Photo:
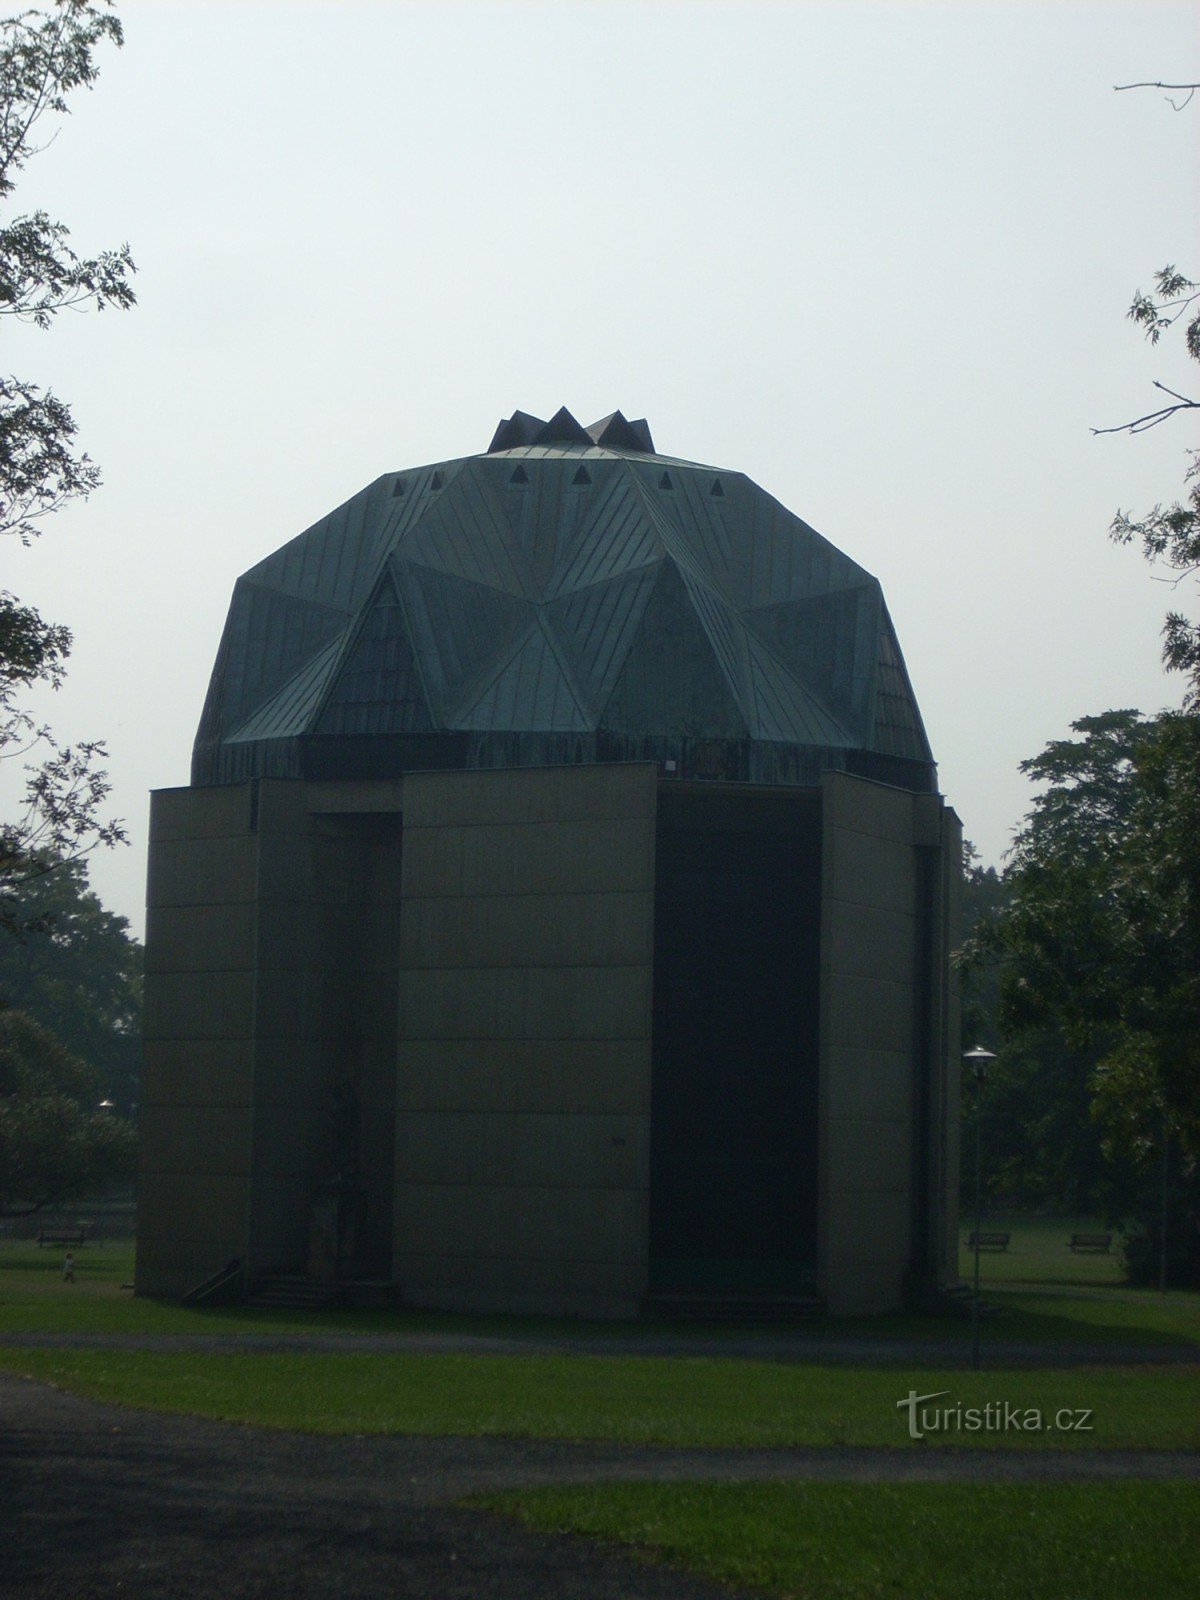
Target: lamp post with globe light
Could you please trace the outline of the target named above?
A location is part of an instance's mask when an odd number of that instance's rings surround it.
[[[972,1310],[972,1369],[978,1371],[980,1364],[979,1320],[980,1314],[980,1251],[982,1196],[981,1126],[982,1116],[982,1091],[988,1065],[996,1059],[995,1054],[978,1045],[963,1055],[964,1062],[968,1064],[975,1086],[975,1185],[974,1208],[974,1260]]]

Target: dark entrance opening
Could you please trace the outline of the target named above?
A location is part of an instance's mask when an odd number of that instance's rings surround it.
[[[820,793],[726,793],[662,783],[659,793],[657,832],[650,1199],[650,1286],[652,1292],[787,1295],[813,1293],[816,1279],[818,1031],[821,844]]]
[[[402,818],[394,812],[362,814],[326,814],[316,865],[323,996],[320,1038],[325,1075],[325,1092],[319,1106],[320,1126],[314,1131],[316,1197],[337,1215],[339,1276],[386,1281],[392,1272],[399,963],[399,912],[402,890]]]

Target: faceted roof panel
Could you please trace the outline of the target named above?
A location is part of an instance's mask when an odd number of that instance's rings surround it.
[[[538,619],[533,624],[512,655],[502,661],[482,692],[456,710],[448,726],[458,729],[492,730],[517,726],[523,721],[531,721],[539,731],[585,731],[592,725],[550,630]]]
[[[426,766],[667,757],[704,744],[706,773],[807,782],[821,765],[841,765],[928,787],[932,756],[877,580],[742,474],[655,453],[648,426],[616,412],[584,428],[564,407],[549,422],[519,411],[502,423],[483,454],[386,474],[245,574],[235,589],[196,743],[194,782],[311,770],[306,751],[320,750],[320,771],[348,776]]]
[[[432,724],[417,663],[391,574],[386,569],[343,652],[321,699],[313,730],[321,734],[361,736],[428,731]]]

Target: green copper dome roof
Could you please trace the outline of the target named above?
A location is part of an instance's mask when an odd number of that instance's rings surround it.
[[[193,783],[233,782],[256,776],[380,776],[433,767],[517,766],[620,759],[660,759],[678,774],[763,782],[814,783],[822,767],[837,766],[920,790],[935,786],[930,751],[877,581],[742,474],[656,454],[646,422],[629,422],[618,412],[585,429],[564,409],[548,422],[518,412],[500,425],[487,453],[387,474],[246,573],[236,585],[194,750]]]

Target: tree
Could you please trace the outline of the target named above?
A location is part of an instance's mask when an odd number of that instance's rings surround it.
[[[1106,1211],[1112,1197],[1111,1168],[1104,1155],[1101,1131],[1090,1115],[1096,1051],[1071,1048],[1053,1026],[1029,1026],[1001,1033],[1001,993],[1009,964],[1007,953],[988,944],[989,929],[1007,914],[1012,894],[1007,876],[981,864],[971,844],[964,843],[963,931],[965,959],[960,958],[963,1042],[993,1045],[998,1054],[981,1091],[989,1154],[985,1182],[990,1201],[1006,1206],[1051,1205],[1083,1214]],[[968,1199],[972,1176],[964,1170],[964,1194]],[[973,1114],[973,1096],[964,1113]]]
[[[128,1115],[136,1103],[141,1041],[140,1029],[142,952],[125,919],[106,910],[88,884],[86,861],[49,864],[53,869],[27,882],[17,894],[16,915],[22,925],[42,930],[24,937],[0,939],[0,1004],[22,1012],[55,1033],[66,1049],[89,1064],[96,1073],[99,1093]]]
[[[1187,1144],[1200,1154],[1200,1038],[1194,1025],[1200,996],[1200,862],[1194,841],[1200,836],[1200,718],[1167,712],[1149,720],[1127,709],[1080,719],[1071,726],[1082,739],[1055,741],[1021,769],[1046,784],[1017,836],[1007,880],[1010,904],[994,927],[1010,960],[1001,992],[1001,1022],[1010,1033],[1031,1026],[1056,1026],[1070,1045],[1082,1048],[1139,1039],[1154,1068],[1156,1090],[1176,1119]]]
[[[17,928],[12,892],[52,861],[75,858],[97,844],[113,844],[125,838],[121,823],[101,816],[110,785],[98,764],[107,753],[99,740],[64,746],[20,704],[20,694],[37,683],[58,687],[71,646],[71,633],[6,592],[0,593],[0,759],[29,757],[21,813],[0,826],[0,927]],[[122,29],[107,0],[59,0],[48,13],[29,11],[0,22],[0,206],[9,200],[28,161],[41,147],[35,141],[44,117],[67,113],[67,94],[92,85],[97,75],[95,52],[102,43],[122,44]],[[39,521],[73,499],[86,498],[99,484],[97,467],[74,447],[76,427],[68,407],[56,396],[16,376],[0,374],[0,532],[27,544],[39,533]],[[73,251],[66,226],[39,210],[0,222],[0,314],[47,330],[62,310],[129,308],[136,298],[129,280],[135,268],[127,245],[86,258]]]
[[[1059,1137],[1070,1140],[1069,1122],[1086,1107],[1107,1163],[1107,1180],[1097,1189],[1112,1216],[1152,1215],[1165,1133],[1175,1153],[1173,1210],[1180,1235],[1192,1252],[1183,1270],[1200,1282],[1196,1240],[1200,1211],[1200,859],[1200,716],[1167,712],[1150,720],[1124,709],[1081,719],[1071,726],[1079,738],[1054,742],[1021,768],[1044,785],[1017,837],[1004,880],[1008,902],[981,929],[968,958],[1001,960],[1000,1017],[1002,1032],[1018,1048],[1030,1049],[1058,1075]]]
[[[1176,584],[1200,572],[1200,451],[1194,450],[1184,480],[1192,485],[1182,500],[1155,506],[1139,518],[1119,510],[1110,528],[1111,537],[1118,543],[1140,542],[1147,561],[1167,567]],[[1200,361],[1200,286],[1168,264],[1156,276],[1154,294],[1137,291],[1128,314],[1143,329],[1152,344],[1157,344],[1165,332],[1182,321],[1186,349],[1192,360]],[[1191,680],[1185,704],[1200,708],[1200,622],[1191,622],[1182,612],[1169,611],[1164,628],[1163,660],[1167,670],[1184,672]],[[1200,401],[1158,382],[1154,385],[1169,398],[1167,404],[1118,427],[1093,430],[1098,433],[1119,432],[1138,433],[1157,426],[1180,413],[1200,408]]]
[[[1172,574],[1175,585],[1200,571],[1200,451],[1193,450],[1184,482],[1192,484],[1184,499],[1166,505],[1159,503],[1139,518],[1119,510],[1110,527],[1110,536],[1120,544],[1140,541],[1145,558],[1153,565],[1164,565]],[[1156,274],[1153,294],[1137,290],[1127,314],[1156,346],[1167,330],[1182,322],[1186,350],[1191,359],[1200,361],[1200,287],[1170,264]],[[1192,623],[1179,611],[1170,611],[1164,626],[1163,660],[1167,670],[1184,672],[1191,679],[1184,705],[1200,709],[1200,623]],[[1093,429],[1093,433],[1142,433],[1182,413],[1199,408],[1200,401],[1156,381],[1155,385],[1167,398],[1168,403],[1128,422],[1107,428]],[[1200,83],[1138,82],[1114,87],[1118,92],[1151,88],[1187,93],[1184,101],[1169,101],[1177,112],[1189,105]]]
[[[83,1062],[68,1052],[53,1034],[20,1012],[0,1011],[0,1215],[24,1216],[132,1175],[137,1141],[131,1125],[99,1104],[97,1075]]]
[[[988,1043],[995,1039],[998,1014],[998,968],[994,962],[979,962],[969,966],[959,962],[959,974],[962,1009],[962,1038],[967,1044]],[[1002,877],[993,866],[984,867],[971,841],[963,839],[963,889],[961,934],[964,945],[970,945],[981,927],[995,917],[1006,901]]]

